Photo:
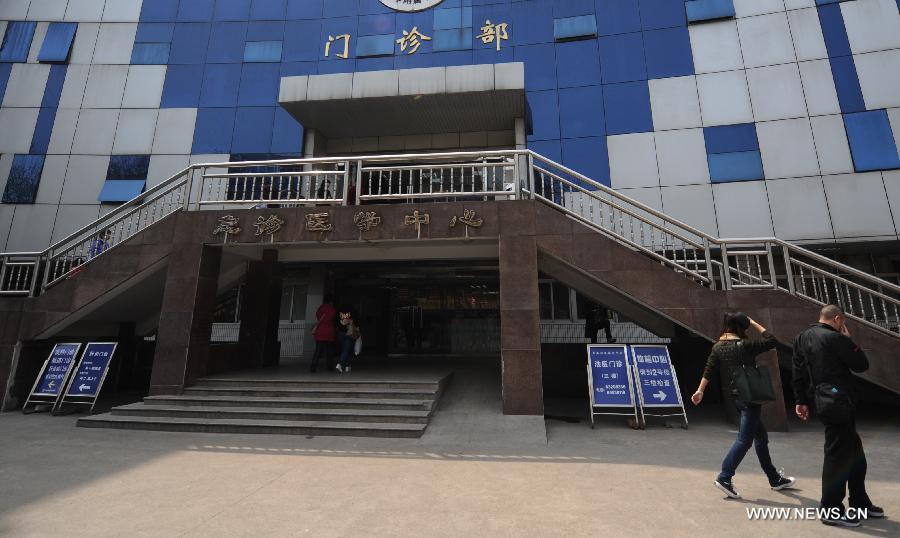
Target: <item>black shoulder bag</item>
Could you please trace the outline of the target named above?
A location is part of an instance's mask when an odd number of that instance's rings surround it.
[[[824,422],[836,424],[846,423],[850,421],[853,415],[854,405],[850,396],[845,390],[833,384],[824,382],[816,384],[812,374],[811,366],[808,359],[806,359],[810,382],[814,386],[813,395],[814,404],[819,417]]]
[[[757,403],[762,403],[775,400],[776,398],[767,367],[755,365],[746,365],[744,360],[741,360],[739,365],[732,372],[731,377],[732,385],[736,392],[739,399],[746,402]],[[738,342],[737,345],[743,355],[744,352],[742,342]]]

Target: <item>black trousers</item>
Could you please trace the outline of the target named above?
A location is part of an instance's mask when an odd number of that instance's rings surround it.
[[[857,508],[869,507],[871,503],[865,488],[865,480],[867,469],[867,463],[861,440],[856,430],[855,419],[845,423],[825,423],[824,463],[822,473],[822,490],[821,505],[828,508],[843,506],[844,495],[849,488],[849,506]]]
[[[334,367],[335,343],[330,341],[318,341],[317,339],[314,354],[311,361],[310,368],[311,371],[316,371],[321,357],[325,357],[326,367],[329,370]]]
[[[603,328],[606,338],[607,343],[612,339],[611,328],[609,324],[594,327],[588,326],[586,329],[586,337],[590,339],[593,344],[598,343],[598,333],[599,329]]]

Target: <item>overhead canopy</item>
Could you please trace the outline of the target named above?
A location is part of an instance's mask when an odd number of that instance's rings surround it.
[[[306,128],[315,129],[328,138],[340,138],[503,130],[513,130],[516,118],[525,117],[524,63],[512,63],[377,71],[288,77],[281,78],[279,104]]]

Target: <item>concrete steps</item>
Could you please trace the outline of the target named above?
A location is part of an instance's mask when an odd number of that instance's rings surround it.
[[[319,379],[208,378],[199,380],[195,386],[186,389],[182,395],[146,397],[143,402],[116,407],[108,413],[79,419],[78,426],[85,427],[185,432],[226,433],[261,433],[318,436],[421,437],[448,377],[432,380],[406,380],[357,379],[348,376]]]

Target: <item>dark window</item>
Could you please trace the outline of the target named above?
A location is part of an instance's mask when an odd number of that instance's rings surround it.
[[[554,19],[554,40],[560,41],[591,38],[597,36],[597,28],[596,19],[594,14],[571,17]]]
[[[45,159],[45,155],[15,155],[2,200],[3,203],[34,203]]]

